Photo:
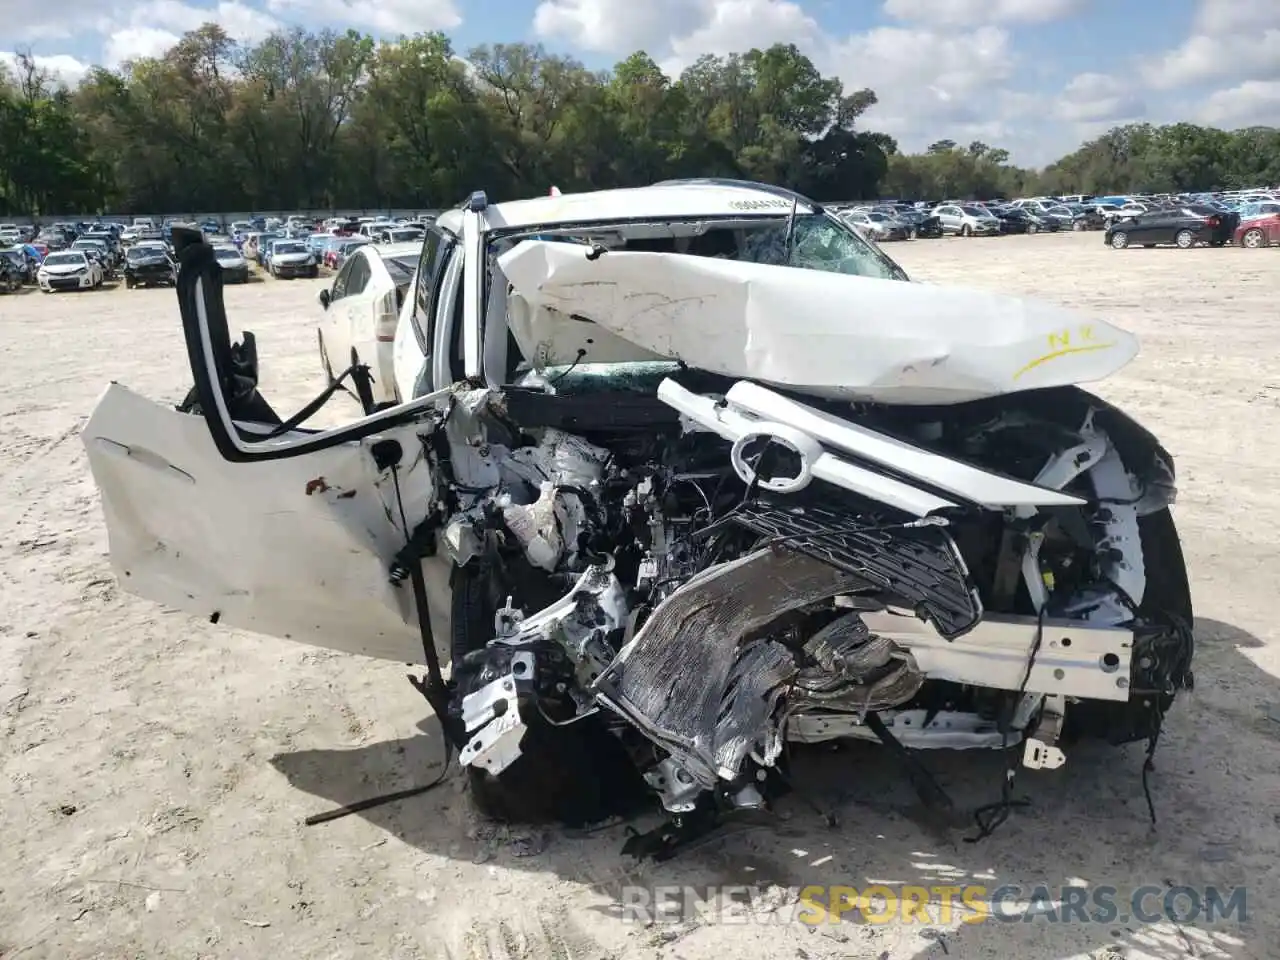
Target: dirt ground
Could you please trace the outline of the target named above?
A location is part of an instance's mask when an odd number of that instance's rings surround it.
[[[173,292],[163,290],[0,297],[0,764],[0,957],[9,958],[527,958],[531,960],[767,958],[1275,958],[1280,934],[1280,640],[1273,613],[1280,562],[1277,437],[1280,433],[1280,250],[1108,250],[1091,234],[902,243],[885,247],[916,279],[991,287],[1046,298],[1116,322],[1142,337],[1141,357],[1099,391],[1155,430],[1178,459],[1180,498],[1175,509],[1192,575],[1197,616],[1197,686],[1171,712],[1150,781],[1160,822],[1153,832],[1141,788],[1142,747],[1077,749],[1060,771],[1020,774],[1016,790],[1032,801],[989,839],[975,845],[919,808],[900,768],[882,748],[854,746],[804,766],[775,826],[733,833],[667,864],[635,866],[619,857],[623,825],[582,835],[497,829],[475,818],[457,776],[435,793],[320,826],[302,826],[305,815],[433,778],[441,750],[433,719],[397,664],[374,662],[219,628],[125,596],[109,574],[101,513],[77,433],[109,379],[170,403],[179,400],[189,382]],[[1122,901],[1136,886],[1247,887],[1245,922],[961,922],[960,910],[925,923],[872,923],[852,912],[841,923],[625,922],[618,913],[623,886],[743,884],[766,888],[786,921],[793,887],[891,885],[1111,885]],[[299,406],[319,388],[315,294],[324,281],[260,281],[228,291],[228,315],[259,334],[265,394],[279,409]],[[925,758],[960,805],[979,805],[999,795],[996,757],[934,753]]]

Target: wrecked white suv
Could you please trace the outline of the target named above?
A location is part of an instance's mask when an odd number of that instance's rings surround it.
[[[83,433],[108,524],[112,562],[125,590],[233,627],[369,656],[426,664],[422,690],[468,769],[476,802],[494,817],[588,823],[656,797],[671,817],[628,842],[629,853],[662,857],[736,811],[768,809],[795,745],[852,737],[879,740],[912,765],[925,747],[1007,749],[1015,766],[1058,767],[1074,738],[1154,742],[1175,694],[1192,683],[1192,608],[1172,515],[1174,463],[1155,438],[1126,415],[1075,385],[1109,376],[1137,354],[1135,338],[1107,323],[994,293],[920,284],[814,201],[762,185],[706,180],[490,205],[480,193],[430,227],[395,337],[396,405],[336,430],[310,431],[304,423],[334,389],[285,419],[258,395],[254,338],[230,335],[215,252],[195,235],[180,235],[179,299],[195,387],[177,411],[111,384]],[[357,355],[344,374],[372,411],[366,368]],[[1009,808],[1004,805],[978,824],[987,831]]]

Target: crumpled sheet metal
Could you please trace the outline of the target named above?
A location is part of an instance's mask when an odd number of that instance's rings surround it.
[[[864,585],[861,579],[794,551],[765,549],[707,570],[675,591],[653,614],[596,683],[594,691],[607,705],[626,717],[671,754],[706,788],[737,775],[746,756],[757,750],[767,761],[774,757],[781,741],[776,706],[795,670],[792,654],[781,645],[758,636],[765,627],[787,613]]]
[[[612,251],[588,260],[592,252],[583,245],[525,239],[498,258],[503,271],[533,317],[564,319],[531,321],[526,333],[545,365],[670,359],[713,373],[778,385],[818,396],[915,404],[950,403],[1024,390],[1104,379],[1127,364],[1139,351],[1137,338],[1117,326],[1049,304],[989,291],[672,253]]]
[[[788,714],[800,710],[822,710],[861,714],[893,708],[911,699],[923,684],[925,677],[911,653],[885,637],[871,634],[860,614],[855,612],[836,619],[813,635],[804,645],[805,652],[817,665],[801,669],[794,680],[787,701]]]

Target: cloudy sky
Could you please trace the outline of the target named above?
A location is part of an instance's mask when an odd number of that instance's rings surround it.
[[[777,42],[796,42],[825,73],[838,75],[849,88],[872,87],[881,98],[865,125],[895,135],[906,149],[918,149],[935,139],[980,140],[1009,149],[1017,163],[1041,165],[1118,122],[1189,120],[1232,128],[1254,124],[1280,125],[1280,0],[65,0],[48,4],[0,0],[0,53],[30,49],[57,73],[73,81],[92,63],[115,65],[127,58],[159,53],[186,30],[213,19],[238,38],[252,41],[279,25],[354,27],[388,39],[407,32],[443,29],[461,51],[484,42],[532,41],[604,68],[636,49],[645,49],[673,74],[703,53],[722,54]]]

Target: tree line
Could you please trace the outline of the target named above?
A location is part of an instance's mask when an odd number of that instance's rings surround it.
[[[1000,197],[1040,193],[1165,192],[1280,183],[1280,129],[1260,128],[1229,132],[1186,124],[1120,126],[1040,171],[1018,168],[1002,148],[940,140],[920,154],[902,153],[892,137],[861,128],[862,115],[878,101],[872,89],[847,91],[792,45],[700,59],[673,81],[642,51],[602,73],[528,43],[481,46],[460,58],[441,32],[380,43],[357,32],[285,30],[252,44],[236,44],[214,23],[188,33],[162,57],[134,60],[115,70],[95,68],[72,90],[60,85],[27,54],[0,79],[0,212],[20,215],[287,209],[437,207],[452,204],[479,187],[497,200],[543,194],[553,185],[568,191],[646,184],[673,177],[722,176],[782,184],[819,199]]]

